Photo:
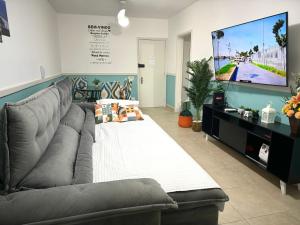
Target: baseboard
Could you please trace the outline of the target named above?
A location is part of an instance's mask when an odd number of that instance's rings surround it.
[[[175,108],[175,107],[168,104],[166,104],[166,107],[174,110]]]

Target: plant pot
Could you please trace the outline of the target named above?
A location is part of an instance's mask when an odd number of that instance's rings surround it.
[[[192,116],[179,116],[178,121],[178,125],[181,127],[186,128],[190,128],[192,125]]]
[[[193,121],[192,124],[192,130],[196,132],[200,132],[202,129],[202,121]]]
[[[300,135],[300,120],[296,119],[295,117],[291,117],[290,119],[289,117],[289,121],[291,129],[291,134],[297,137],[299,137]]]

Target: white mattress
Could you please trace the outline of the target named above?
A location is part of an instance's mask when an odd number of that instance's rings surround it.
[[[152,178],[159,182],[164,190],[167,192],[184,191],[200,189],[218,188],[219,186],[183,149],[148,116],[145,115],[145,121],[139,121],[120,123],[108,123],[96,125],[96,142],[93,146],[93,175],[94,183],[99,182],[103,182],[126,179],[147,178]]]

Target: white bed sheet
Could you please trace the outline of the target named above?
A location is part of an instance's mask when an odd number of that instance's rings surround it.
[[[149,116],[145,115],[145,121],[139,121],[120,123],[107,123],[96,125],[96,142],[93,146],[93,177],[94,183],[99,182],[103,182],[126,179],[147,178],[152,178],[159,182],[164,190],[167,192],[184,191],[200,189],[219,188],[219,186],[207,173],[203,168],[199,165],[161,128],[152,120]]]

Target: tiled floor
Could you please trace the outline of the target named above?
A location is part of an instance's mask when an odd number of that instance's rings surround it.
[[[177,124],[178,115],[171,110],[166,108],[144,108],[143,112],[149,115],[193,157],[219,184],[229,196],[230,200],[226,205],[224,212],[220,213],[219,224],[236,225],[300,225],[300,193],[295,186],[287,186],[287,196],[282,196],[280,191],[278,179],[259,168],[254,165],[248,160],[228,147],[211,138],[207,142],[203,136],[203,132],[197,133],[188,128],[180,128]]]

